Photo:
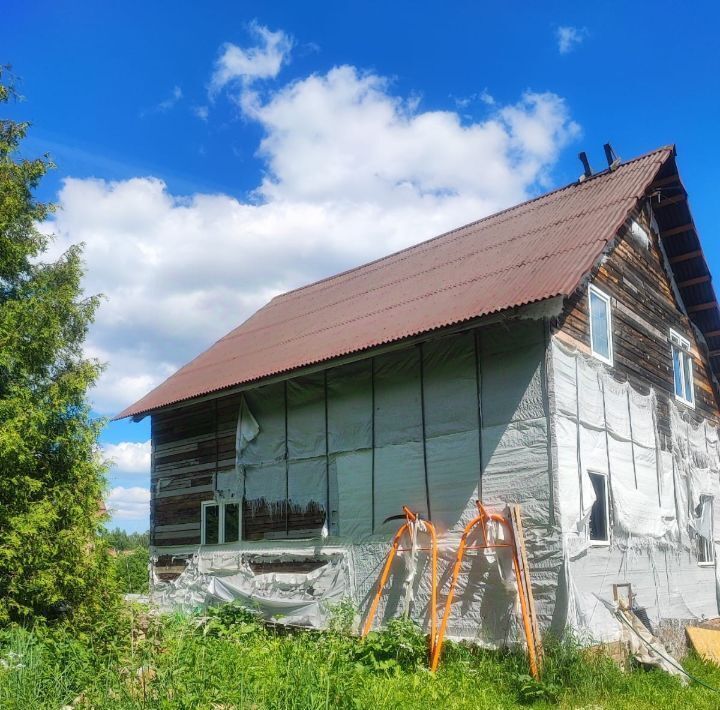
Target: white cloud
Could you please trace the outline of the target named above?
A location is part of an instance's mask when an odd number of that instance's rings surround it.
[[[558,45],[558,50],[560,54],[565,54],[569,53],[579,46],[584,41],[588,34],[587,29],[570,26],[559,26],[556,30],[556,38]]]
[[[209,114],[209,110],[208,106],[202,105],[193,107],[192,111],[196,117],[203,121],[207,121]]]
[[[150,493],[149,489],[135,486],[126,488],[127,487],[117,486],[112,489],[107,496],[106,501],[106,505],[111,515],[114,522],[120,521],[137,520],[147,519],[149,515],[149,509]]]
[[[455,97],[454,101],[457,107],[462,109],[467,108],[473,104],[479,102],[488,106],[492,106],[496,103],[495,98],[491,95],[487,89],[484,89],[480,92],[476,92],[464,97]]]
[[[183,93],[180,87],[176,85],[169,96],[165,99],[149,109],[145,109],[140,112],[140,117],[143,118],[149,114],[160,113],[165,113],[171,110],[183,97]]]
[[[113,469],[119,473],[132,474],[141,474],[148,475],[150,471],[151,442],[149,440],[144,442],[122,442],[115,444],[106,444],[102,446],[105,459],[111,462]]]
[[[280,30],[274,32],[263,26],[252,22],[250,29],[253,35],[260,41],[260,45],[244,49],[228,42],[222,46],[221,53],[216,62],[213,74],[211,78],[209,91],[211,98],[230,82],[239,81],[248,84],[256,80],[276,77],[289,54],[292,47],[292,41],[288,35]]]
[[[100,412],[115,413],[138,398],[278,293],[388,253],[523,200],[544,186],[562,148],[579,133],[562,98],[550,93],[525,93],[514,105],[493,107],[492,114],[482,121],[466,122],[454,111],[421,111],[416,101],[394,95],[385,78],[346,65],[287,84],[262,98],[243,82],[234,86],[232,95],[245,119],[259,123],[264,135],[258,151],[265,163],[264,176],[251,200],[245,202],[224,194],[172,195],[161,180],[146,176],[118,182],[66,179],[59,195],[60,208],[49,227],[57,234],[56,253],[76,242],[85,241],[86,291],[106,294],[88,340],[88,353],[110,363],[92,397]]]

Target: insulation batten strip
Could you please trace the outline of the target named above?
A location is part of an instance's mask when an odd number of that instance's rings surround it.
[[[326,501],[325,524],[329,534],[331,525],[330,514],[331,505],[330,498],[330,467],[329,444],[328,402],[328,370],[324,370],[324,402],[325,436],[325,452],[326,474]]]
[[[579,391],[579,363],[577,357],[575,360],[575,388],[576,410],[576,449],[577,467],[580,504],[580,510],[584,511],[583,480],[583,470],[581,454],[581,425],[580,414]]]
[[[479,467],[478,496],[481,501],[483,500],[483,455],[482,432],[483,422],[482,399],[482,381],[480,359],[480,330],[475,330],[474,345],[475,368],[476,382],[476,400],[478,428],[478,445]]]
[[[370,358],[371,368],[371,532],[375,534],[375,483],[376,451],[375,400],[375,358]]]
[[[632,420],[632,415],[630,401],[630,387],[628,387],[626,391],[627,408],[628,416],[628,420],[630,435],[631,452],[633,468],[634,480],[636,490],[638,489],[637,466],[636,467],[635,447]]]
[[[288,436],[288,381],[284,381],[284,447],[285,469],[285,532],[286,538],[289,534],[289,459]]]
[[[428,471],[427,460],[426,421],[425,410],[424,364],[424,352],[423,343],[419,343],[420,375],[421,415],[422,436],[423,456],[424,479],[425,485],[427,514],[428,520],[432,520]]]

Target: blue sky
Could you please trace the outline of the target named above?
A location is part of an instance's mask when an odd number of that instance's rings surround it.
[[[716,167],[720,154],[720,61],[716,33],[720,12],[712,3],[586,3],[368,2],[358,3],[26,2],[6,2],[0,32],[0,61],[12,64],[26,100],[9,108],[12,116],[33,121],[25,153],[50,152],[59,167],[42,185],[42,197],[59,201],[62,210],[47,228],[58,235],[54,254],[76,241],[85,241],[88,266],[86,289],[107,295],[88,343],[88,353],[110,363],[92,399],[99,414],[111,416],[222,335],[276,293],[370,259],[575,179],[581,171],[576,152],[586,149],[595,168],[604,166],[602,144],[609,140],[625,159],[667,143],[677,143],[679,164],[712,271],[720,274]],[[110,423],[102,438],[117,463],[109,478],[116,523],[133,530],[147,527],[149,424]]]

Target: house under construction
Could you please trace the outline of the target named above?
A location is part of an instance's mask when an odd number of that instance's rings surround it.
[[[323,627],[332,604],[349,597],[366,615],[393,534],[404,506],[433,523],[438,535],[438,604],[444,602],[451,567],[463,528],[475,514],[478,498],[492,511],[520,504],[537,615],[542,629],[572,628],[590,640],[617,639],[620,625],[602,601],[613,597],[613,585],[629,583],[656,628],[719,614],[715,543],[720,501],[720,456],[717,372],[720,367],[720,313],[672,147],[664,147],[547,194],[366,265],[279,296],[118,417],[152,417],[151,535],[155,597],[163,604],[186,608],[238,598],[282,623]],[[467,555],[448,619],[448,635],[490,644],[506,643],[518,634],[513,574],[497,551]],[[427,627],[432,614],[427,549],[412,557],[401,550],[379,610],[378,623],[405,610]]]

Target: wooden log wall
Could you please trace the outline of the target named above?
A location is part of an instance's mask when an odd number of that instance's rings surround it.
[[[240,395],[231,396],[153,414],[151,427],[152,445],[151,480],[152,491],[150,523],[152,544],[159,546],[171,545],[200,544],[201,502],[214,498],[214,482],[217,472],[235,469],[235,437]]]
[[[152,447],[150,528],[152,544],[156,546],[187,545],[201,544],[201,503],[214,498],[215,482],[218,473],[235,470],[236,427],[241,395],[235,394],[209,401],[193,404],[153,415],[151,426]],[[316,535],[325,522],[325,511],[317,506],[310,506],[304,511],[296,511],[284,501],[271,501],[263,504],[244,505],[243,516],[243,538],[253,540]]]
[[[652,229],[648,215],[644,209],[633,216],[650,235],[650,245],[646,249],[630,231],[629,219],[616,245],[602,265],[595,272],[590,281],[612,298],[613,369],[619,380],[627,379],[638,390],[646,393],[651,385],[658,394],[658,424],[665,449],[670,448],[670,423],[668,402],[674,398],[674,375],[669,332],[671,328],[690,340],[694,366],[695,416],[718,422],[718,404],[710,375],[709,363],[705,350],[699,346],[690,322],[680,309],[663,261],[657,235]],[[587,288],[583,287],[570,301],[564,312],[553,325],[553,330],[561,339],[590,353],[589,310]]]

